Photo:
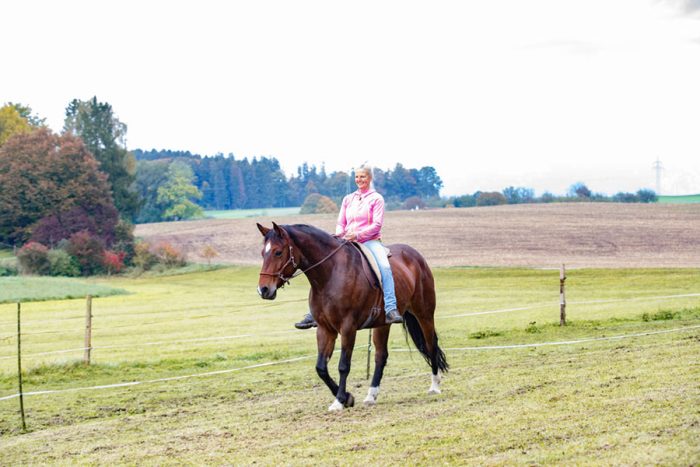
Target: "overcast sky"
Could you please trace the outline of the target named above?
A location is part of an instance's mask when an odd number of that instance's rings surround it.
[[[582,181],[593,191],[607,193],[657,187],[653,163],[659,157],[664,167],[661,188],[663,194],[700,193],[700,0],[645,0],[355,1],[351,2],[317,1],[21,1],[3,3],[0,41],[3,45],[0,100],[27,104],[57,132],[61,129],[66,105],[74,98],[109,101],[119,119],[128,125],[128,148],[187,150],[204,155],[233,153],[236,158],[276,157],[288,174],[305,161],[331,171],[348,169],[367,160],[379,168],[434,166],[444,182],[443,196],[500,189],[512,185],[563,194],[572,183]]]

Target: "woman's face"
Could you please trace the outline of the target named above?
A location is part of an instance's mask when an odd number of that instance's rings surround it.
[[[363,191],[369,188],[371,179],[370,175],[364,171],[358,171],[355,175],[355,181],[358,188]]]

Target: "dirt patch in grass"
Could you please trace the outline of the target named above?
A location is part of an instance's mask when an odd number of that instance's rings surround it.
[[[384,231],[384,242],[410,244],[423,253],[433,267],[476,266],[558,267],[563,263],[570,267],[622,268],[637,267],[696,267],[700,262],[700,204],[681,205],[594,203],[564,203],[541,205],[508,205],[495,207],[386,212]],[[183,248],[191,261],[207,262],[201,255],[205,246],[211,245],[220,255],[212,260],[217,263],[255,265],[260,264],[261,237],[254,223],[259,222],[269,226],[273,220],[280,224],[308,223],[332,232],[335,225],[336,215],[293,216],[163,223],[139,225],[135,231],[138,236],[150,241],[166,241]]]

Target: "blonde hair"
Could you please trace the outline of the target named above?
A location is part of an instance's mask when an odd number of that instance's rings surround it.
[[[374,185],[373,168],[367,163],[363,163],[358,167],[354,169],[355,175],[359,172],[363,172],[369,177],[370,185],[369,185],[371,189],[375,189]]]
[[[359,172],[363,172],[367,174],[369,176],[370,180],[373,180],[373,168],[369,165],[365,163],[354,169],[355,173]]]

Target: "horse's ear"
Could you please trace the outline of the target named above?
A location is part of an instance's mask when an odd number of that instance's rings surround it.
[[[264,236],[272,229],[267,228],[263,226],[259,223],[257,223],[257,226],[259,230],[262,234]]]
[[[273,223],[273,228],[278,235],[284,239],[289,239],[289,236],[285,229],[281,227],[274,222]]]

